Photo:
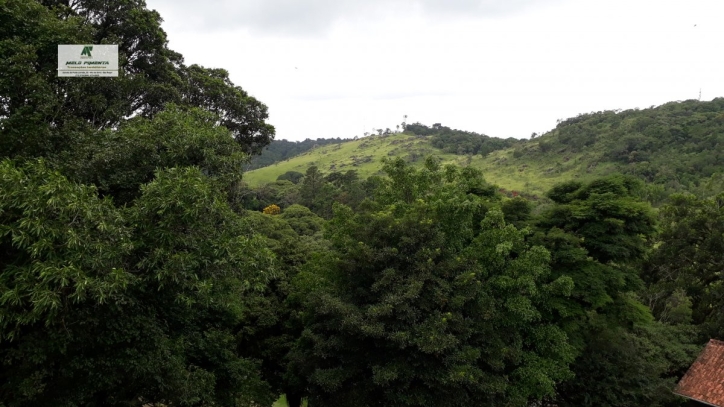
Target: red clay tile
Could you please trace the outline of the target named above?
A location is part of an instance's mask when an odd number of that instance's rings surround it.
[[[675,393],[685,397],[717,407],[724,407],[724,342],[712,338],[699,356],[679,382],[677,387]]]

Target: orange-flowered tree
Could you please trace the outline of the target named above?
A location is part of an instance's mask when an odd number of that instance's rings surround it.
[[[275,204],[271,204],[263,209],[263,213],[265,214],[272,215],[277,215],[281,213],[281,211],[280,207]]]

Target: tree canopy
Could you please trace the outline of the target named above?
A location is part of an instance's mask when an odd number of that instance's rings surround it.
[[[556,406],[561,407],[682,406],[671,389],[709,338],[723,339],[724,194],[717,195],[723,99],[702,103],[690,101],[639,111],[593,113],[563,121],[551,134],[530,142],[497,139],[436,125],[402,124],[409,140],[429,138],[447,153],[468,155],[468,166],[444,165],[407,142],[396,149],[412,148],[407,159],[382,159],[382,171],[363,179],[361,170],[330,171],[311,164],[304,173],[290,170],[273,182],[253,189],[243,181],[243,170],[252,155],[263,152],[251,166],[341,140],[270,143],[275,135],[264,105],[230,80],[228,70],[185,64],[182,55],[168,49],[159,14],[139,0],[3,0],[0,9],[0,407],[53,406],[195,406],[248,407],[269,406],[283,393],[290,407],[352,406]],[[601,162],[626,164],[625,174],[577,178],[553,186],[542,199],[507,191],[487,181],[470,163],[474,154],[484,155],[509,147],[516,150],[492,154],[511,161],[555,151],[596,156]],[[121,73],[118,78],[58,78],[55,69],[58,43],[119,44]],[[648,203],[684,186],[698,194],[674,194],[656,210]],[[683,158],[677,162],[667,142],[685,146]]]
[[[398,405],[403,406],[480,404],[485,405],[521,405],[554,393],[555,384],[568,376],[567,362],[573,357],[564,332],[541,319],[541,312],[555,297],[568,295],[572,286],[569,278],[563,277],[547,283],[549,253],[542,247],[529,247],[525,242],[525,233],[506,223],[499,209],[485,210],[487,199],[468,193],[469,185],[483,182],[479,173],[445,173],[431,160],[424,170],[414,170],[397,161],[385,164],[390,184],[409,184],[411,192],[390,188],[380,203],[354,214],[349,207],[336,205],[328,233],[334,249],[312,261],[297,280],[298,290],[307,292],[305,327],[293,360],[310,382],[310,400],[316,405]]]
[[[161,17],[157,12],[147,9],[144,0],[103,1],[95,0],[63,1],[37,1],[9,0],[0,4],[0,70],[4,73],[0,79],[0,156],[50,157],[60,152],[75,150],[86,143],[89,135],[98,130],[114,128],[130,117],[139,116],[149,118],[164,110],[167,103],[200,108],[216,114],[218,121],[230,131],[246,153],[259,153],[274,137],[274,128],[265,122],[268,116],[267,107],[233,84],[225,70],[183,65],[183,56],[167,48],[167,36],[160,27]],[[119,78],[85,78],[81,80],[57,77],[57,45],[75,43],[119,44]]]

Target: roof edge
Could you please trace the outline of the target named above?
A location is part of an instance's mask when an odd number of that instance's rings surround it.
[[[715,407],[722,407],[724,406],[712,404],[708,402],[698,399],[697,398],[682,394],[675,391],[673,393],[679,396],[698,402],[704,404],[708,406]]]

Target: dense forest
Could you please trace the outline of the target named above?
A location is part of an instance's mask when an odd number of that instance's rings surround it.
[[[671,390],[709,338],[724,339],[724,193],[693,194],[686,192],[721,173],[723,100],[669,104],[652,110],[587,114],[563,122],[550,134],[530,141],[502,140],[436,126],[411,125],[405,131],[430,132],[438,146],[456,154],[484,154],[515,147],[518,157],[544,157],[547,152],[587,154],[622,164],[621,170],[593,179],[561,182],[536,201],[505,193],[471,166],[444,165],[431,156],[414,165],[399,157],[381,161],[381,174],[363,178],[355,170],[329,171],[313,165],[253,189],[243,182],[243,168],[275,138],[265,105],[230,81],[227,70],[185,64],[182,56],[168,48],[159,13],[148,9],[143,0],[5,1],[0,7],[0,407],[51,406],[270,406],[282,396],[289,407],[365,406],[670,407],[686,405]],[[57,78],[57,44],[118,43],[122,72],[118,78]],[[647,197],[652,185],[666,188],[655,208]]]
[[[648,183],[650,191],[662,197],[674,192],[690,191],[713,195],[724,190],[724,98],[717,98],[709,102],[702,102],[694,100],[667,103],[661,106],[641,110],[609,111],[584,114],[560,122],[552,132],[539,139],[538,143],[529,143],[519,148],[517,154],[521,160],[532,159],[554,152],[568,157],[585,156],[589,166],[610,165],[618,172],[632,175]]]

